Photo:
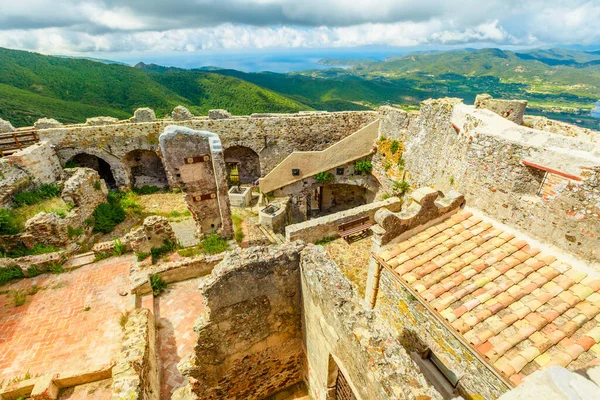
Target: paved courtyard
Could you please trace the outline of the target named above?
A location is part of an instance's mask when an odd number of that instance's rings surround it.
[[[33,376],[59,372],[64,375],[90,368],[100,368],[113,362],[120,347],[121,333],[118,315],[130,305],[128,273],[134,259],[132,255],[109,259],[58,275],[46,274],[30,279],[25,279],[1,287],[0,304],[0,380],[22,379],[27,374]],[[28,293],[23,305],[15,306],[15,293]],[[128,293],[124,297],[121,292]]]
[[[191,353],[196,342],[196,337],[193,327],[195,322],[204,309],[204,301],[198,289],[199,283],[204,278],[198,278],[186,281],[170,284],[165,292],[155,299],[158,319],[158,335],[160,343],[161,385],[161,399],[170,399],[173,391],[185,385],[185,378],[178,372],[177,365],[182,358]]]

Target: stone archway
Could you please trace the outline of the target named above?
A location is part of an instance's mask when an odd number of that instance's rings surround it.
[[[145,185],[161,187],[169,186],[164,166],[162,161],[155,151],[138,149],[127,153],[123,159],[123,163],[127,170],[131,187],[141,187]]]
[[[97,156],[86,153],[79,153],[69,159],[65,165],[67,166],[71,164],[78,167],[85,167],[93,169],[97,171],[101,179],[103,179],[109,188],[113,189],[117,189],[117,184],[112,170],[110,164],[101,158]]]
[[[248,147],[242,146],[233,146],[224,150],[224,158],[228,170],[229,182],[233,183],[250,184],[257,180],[261,175],[261,171],[259,155],[255,151]]]

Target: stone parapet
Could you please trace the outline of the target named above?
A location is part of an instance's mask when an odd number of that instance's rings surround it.
[[[493,99],[491,95],[485,94],[476,96],[475,107],[489,110],[519,125],[523,125],[524,121],[524,115],[527,105],[527,101],[521,100],[513,100]]]
[[[348,222],[357,218],[368,216],[373,225],[375,222],[375,215],[378,210],[384,208],[392,212],[400,211],[403,202],[398,198],[394,197],[385,200],[368,204],[322,217],[313,219],[303,222],[297,224],[289,225],[285,228],[285,236],[288,241],[292,241],[301,240],[305,242],[315,242],[326,237],[338,237],[339,233],[338,226],[343,223]]]

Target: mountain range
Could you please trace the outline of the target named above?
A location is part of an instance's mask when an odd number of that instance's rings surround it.
[[[156,110],[158,116],[164,116],[180,103],[199,116],[214,108],[224,108],[238,115],[260,112],[296,112],[302,110],[326,110],[330,111],[374,109],[383,104],[390,104],[407,109],[415,109],[423,99],[448,96],[463,98],[467,103],[472,102],[477,94],[488,93],[497,98],[518,98],[530,101],[529,113],[539,114],[598,129],[600,120],[591,117],[590,112],[600,97],[600,51],[579,51],[564,49],[536,49],[516,52],[497,49],[474,49],[413,53],[380,61],[369,59],[324,59],[321,64],[331,66],[348,66],[288,73],[257,72],[253,73],[208,67],[191,70],[140,63],[134,67],[94,60],[47,56],[28,52],[0,48],[0,118],[9,120],[16,126],[30,126],[40,117],[51,117],[65,123],[83,122],[88,117],[101,115],[128,118],[137,107],[150,107]]]

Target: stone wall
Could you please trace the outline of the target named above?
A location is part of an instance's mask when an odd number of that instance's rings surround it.
[[[248,147],[259,155],[261,172],[263,176],[294,151],[322,150],[351,134],[377,118],[377,113],[369,111],[354,112],[287,114],[272,114],[262,117],[236,117],[221,119],[195,118],[176,122],[168,119],[142,123],[131,123],[127,121],[105,125],[79,125],[38,131],[42,140],[49,140],[56,148],[57,154],[63,164],[77,154],[84,153],[98,156],[109,163],[118,186],[131,186],[128,169],[123,160],[128,153],[137,150],[158,151],[158,137],[168,125],[176,124],[193,129],[214,132],[221,138],[224,149],[236,146]],[[171,186],[177,186],[176,182],[169,182]]]
[[[349,382],[352,389],[357,398],[373,400],[443,399],[428,383],[399,341],[397,333],[389,329],[388,321],[380,315],[365,308],[351,284],[338,267],[328,256],[322,247],[309,245],[301,254],[302,278],[303,325],[305,347],[307,355],[307,374],[306,379],[312,399],[331,400],[336,399],[334,391],[335,378],[331,376],[332,360]]]
[[[600,208],[600,150],[597,144],[518,126],[489,111],[467,106],[455,98],[423,101],[419,115],[407,128],[403,123],[396,128],[383,117],[381,135],[403,139],[405,176],[412,187],[431,186],[443,191],[457,190],[464,194],[467,201],[471,206],[510,226],[526,231],[532,236],[574,253],[587,260],[600,262],[600,252],[597,245]],[[581,178],[581,181],[569,180],[553,198],[544,198],[537,193],[547,172],[524,165],[523,161],[531,161]],[[377,164],[380,158],[374,157],[375,171],[390,178],[390,173]]]
[[[121,350],[117,357],[117,362],[112,371],[112,400],[151,400],[160,398],[160,389],[156,343],[155,323],[153,314],[148,309],[137,309],[130,312],[123,328],[123,336]]]
[[[170,126],[160,136],[161,148],[167,170],[167,174],[183,188],[184,196],[190,210],[198,228],[199,235],[218,231],[223,237],[231,237],[233,233],[226,175],[226,169],[220,139],[216,134],[205,131],[195,131],[184,127]]]
[[[490,399],[497,398],[510,387],[499,378],[463,344],[456,337],[453,333],[418,301],[414,295],[405,288],[393,275],[391,271],[383,268],[380,278],[376,305],[374,311],[384,317],[386,325],[395,330],[397,339],[409,351],[419,352],[428,348],[453,372],[460,378],[457,389],[462,396],[468,399]]]
[[[11,202],[11,197],[14,192],[25,189],[35,184],[49,183],[53,183],[59,180],[62,172],[62,168],[58,158],[54,150],[49,142],[45,141],[33,145],[6,157],[0,159],[0,206],[8,206]]]
[[[576,138],[582,140],[589,141],[595,143],[600,143],[600,132],[570,124],[556,120],[552,120],[542,116],[533,116],[525,115],[524,120],[524,124],[529,127],[535,129],[549,132],[557,134]]]
[[[337,237],[339,234],[338,225],[361,217],[368,216],[372,224],[375,224],[374,216],[379,209],[384,207],[393,212],[400,211],[402,204],[400,199],[394,197],[385,200],[368,204],[348,210],[317,218],[312,219],[298,224],[288,225],[285,229],[285,236],[288,241],[292,241],[301,240],[305,242],[315,242],[326,237]]]
[[[193,392],[201,399],[263,399],[301,381],[303,377],[304,357],[302,343],[300,294],[300,244],[287,244],[280,247],[254,248],[233,251],[219,264],[200,286],[206,308],[194,327],[198,337],[193,356],[179,363],[179,369],[189,379]]]
[[[523,125],[524,121],[524,115],[527,105],[527,101],[521,100],[515,100],[493,99],[489,94],[485,94],[476,96],[475,107],[489,110],[519,125]]]

